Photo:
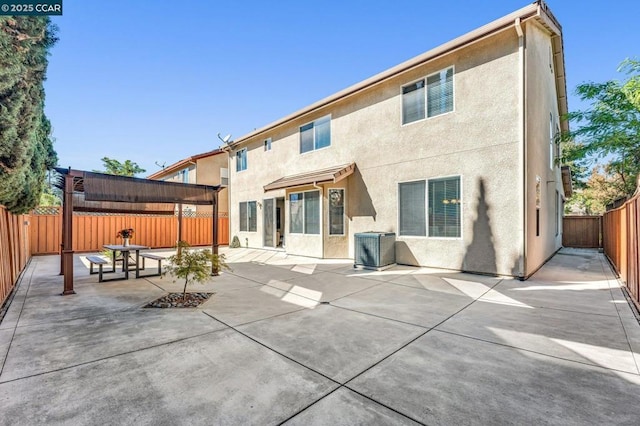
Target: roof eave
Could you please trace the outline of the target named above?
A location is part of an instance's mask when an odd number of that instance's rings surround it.
[[[193,163],[200,159],[220,154],[224,152],[222,149],[217,149],[212,151],[211,151],[200,154],[195,155],[179,161],[168,166],[148,176],[147,175],[147,179],[156,179],[166,174],[170,174],[183,169],[185,165]]]
[[[319,101],[241,137],[229,144],[230,148],[235,148],[252,138],[285,124],[293,120],[304,116],[362,91],[438,58],[442,56],[453,52],[513,26],[517,18],[524,20],[540,14],[541,10],[539,3],[535,2],[507,15],[426,52],[387,70],[382,72]]]

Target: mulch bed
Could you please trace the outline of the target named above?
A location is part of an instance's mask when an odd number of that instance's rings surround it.
[[[214,293],[186,293],[186,297],[183,301],[183,293],[170,293],[160,298],[155,300],[144,306],[146,308],[194,308],[207,301]]]

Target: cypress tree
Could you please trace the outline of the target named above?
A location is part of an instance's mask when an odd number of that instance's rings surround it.
[[[13,213],[25,213],[37,205],[46,175],[46,171],[57,164],[57,158],[51,137],[51,125],[44,113],[44,102],[45,96],[43,84],[45,79],[48,62],[47,58],[49,50],[57,40],[55,36],[56,29],[47,17],[21,16],[1,16],[0,21],[0,203]]]

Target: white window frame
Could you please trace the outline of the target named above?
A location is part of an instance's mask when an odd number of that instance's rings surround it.
[[[412,124],[435,118],[444,116],[456,112],[456,69],[454,64],[453,64],[431,73],[425,76],[403,84],[400,87],[400,120],[401,126],[408,126]],[[428,78],[432,76],[440,73],[452,68],[453,72],[452,83],[453,89],[452,110],[439,114],[431,116],[428,115]],[[424,118],[407,123],[403,123],[403,89],[408,86],[422,80],[424,80],[425,84],[425,91],[424,104],[425,118]]]
[[[463,178],[463,174],[454,174],[456,175],[436,176],[427,178],[415,179],[397,182],[397,221],[398,237],[405,239],[420,239],[441,240],[445,240],[449,241],[454,240],[462,240],[464,237],[464,210]],[[433,180],[450,179],[453,178],[459,178],[460,186],[460,237],[452,237],[430,236],[429,233],[429,181]],[[400,195],[399,186],[403,183],[412,183],[415,182],[425,182],[425,236],[405,235],[400,235]]]
[[[244,171],[248,169],[248,158],[247,156],[248,152],[246,146],[245,148],[239,149],[236,153],[236,172],[240,172]],[[244,163],[244,168],[241,169],[240,162],[240,157],[243,156],[245,160]]]
[[[272,138],[268,138],[264,140],[263,145],[264,152],[271,151],[272,147]]]
[[[423,121],[427,118],[427,114],[426,107],[427,109],[426,98],[427,89],[426,84],[426,77],[422,77],[401,85],[400,88],[400,121],[402,126],[406,126]],[[406,123],[404,123],[404,88],[415,84],[420,81],[424,81],[424,89],[425,93],[423,101],[424,114],[423,118]]]
[[[342,237],[346,235],[346,214],[347,210],[346,195],[346,188],[342,187],[336,187],[334,188],[330,188],[327,190],[328,196],[327,195],[328,201],[328,207],[327,211],[328,215],[328,222],[327,220],[328,228],[328,233],[329,237]],[[342,220],[342,228],[343,232],[340,234],[335,234],[331,233],[331,190],[341,190],[342,192],[343,209]]]
[[[426,202],[427,216],[426,214],[427,226],[427,234],[428,238],[432,239],[453,240],[459,240],[463,238],[463,183],[463,179],[462,175],[454,175],[433,177],[426,179],[426,191],[427,195]],[[459,210],[460,218],[459,216],[460,224],[460,236],[456,237],[430,236],[429,233],[429,198],[430,194],[429,185],[429,181],[434,180],[438,180],[451,179],[453,178],[458,178],[459,182],[459,198],[460,212]]]
[[[287,202],[290,203],[291,199],[291,195],[296,194],[302,194],[316,192],[318,193],[319,205],[319,228],[318,233],[307,233],[305,218],[305,196],[302,197],[302,218],[303,216],[302,224],[303,232],[295,232],[291,231],[291,227],[294,221],[291,218],[291,208],[289,204],[289,215],[288,219],[289,223],[289,233],[295,235],[300,235],[321,236],[323,232],[323,222],[322,193],[320,190],[314,189],[315,190],[300,191],[290,192],[287,196]]]
[[[303,155],[332,147],[332,115],[328,114],[318,118],[314,120],[303,124],[298,127],[298,142],[299,154]],[[329,125],[329,145],[320,148],[316,147],[316,123],[325,119],[328,119]],[[310,150],[302,152],[302,128],[309,125],[309,124],[313,124],[314,148]]]
[[[238,217],[239,221],[239,232],[257,232],[257,201],[245,201],[243,202],[239,202],[239,211],[238,209],[239,215]],[[256,224],[256,229],[254,230],[251,229],[251,217],[249,213],[250,211],[249,206],[252,202],[255,206],[256,218],[255,222]],[[242,204],[246,204],[247,214],[246,221],[245,226],[246,224],[246,229],[242,230],[241,209]]]

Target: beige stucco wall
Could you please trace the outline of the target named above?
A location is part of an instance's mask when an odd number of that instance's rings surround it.
[[[194,183],[209,185],[220,185],[221,182],[220,169],[228,167],[228,155],[224,153],[198,159],[195,170]],[[228,188],[224,188],[219,192],[218,199],[218,210],[219,214],[225,214],[229,213]],[[198,206],[198,212],[209,212],[213,209],[209,206]]]
[[[263,247],[262,212],[258,207],[257,232],[240,233],[238,226],[238,203],[285,195],[285,190],[264,193],[262,186],[284,176],[355,162],[358,169],[354,175],[336,185],[347,188],[348,236],[341,238],[328,237],[325,225],[321,245],[314,241],[301,241],[286,230],[287,252],[318,256],[319,245],[324,256],[353,256],[353,235],[359,231],[398,231],[398,182],[460,175],[462,184],[462,237],[454,239],[419,237],[398,237],[397,258],[399,263],[430,266],[490,273],[511,274],[523,249],[522,188],[517,183],[522,176],[518,164],[519,150],[518,93],[518,41],[515,30],[509,30],[387,81],[252,139],[242,146],[248,147],[248,170],[235,173],[235,153],[231,153],[231,236],[238,235],[243,245],[246,237],[251,247]],[[402,126],[401,119],[401,86],[452,65],[454,65],[454,112]],[[299,155],[299,126],[331,113],[331,147]],[[327,224],[326,187],[323,191],[323,223]],[[272,137],[272,151],[264,152],[263,140]]]
[[[556,217],[555,204],[556,192],[563,194],[560,168],[556,164],[551,170],[550,161],[549,142],[550,138],[549,129],[550,114],[559,126],[559,116],[555,80],[555,76],[550,67],[550,55],[551,41],[549,33],[531,20],[526,26],[526,86],[527,100],[526,107],[528,120],[526,129],[527,165],[526,177],[527,183],[526,205],[527,213],[526,275],[533,273],[556,251],[560,248],[562,243],[561,220]],[[540,214],[540,235],[536,237],[536,179],[539,175],[541,185]],[[559,221],[559,231],[556,236],[555,220]]]

